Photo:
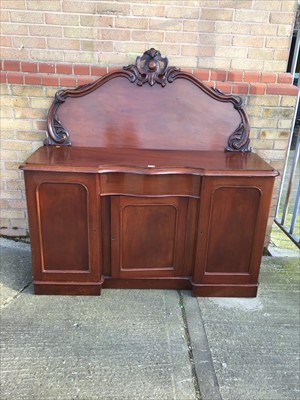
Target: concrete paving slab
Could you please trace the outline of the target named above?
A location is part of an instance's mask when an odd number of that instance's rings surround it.
[[[2,310],[2,341],[3,345],[1,369],[2,399],[58,400],[77,399],[179,399],[195,399],[195,393],[177,293],[173,291],[106,290],[101,297],[34,296],[30,286],[21,295]]]
[[[1,400],[26,400],[123,399],[188,400],[199,399],[196,391],[193,377],[179,295],[178,291],[146,290],[104,290],[101,297],[59,296],[34,296],[31,281],[30,249],[27,245],[11,243],[2,241],[2,288],[5,295],[1,312]]]
[[[294,247],[294,249],[291,249],[281,248],[270,244],[268,247],[268,251],[270,256],[275,257],[286,257],[299,258],[300,256],[300,249],[297,248],[295,244]]]
[[[299,400],[299,362],[300,346],[299,333],[299,259],[265,257],[261,271],[258,297],[253,299],[210,298],[192,298],[190,291],[132,290],[103,290],[102,297],[58,296],[34,296],[32,287],[30,249],[27,244],[1,239],[1,272],[2,295],[1,327],[1,400],[71,400],[75,399],[96,400],[161,400]]]
[[[300,400],[299,358],[300,354],[300,341],[299,332],[300,322],[299,307],[300,303],[299,278],[299,259],[264,257],[263,262],[258,297],[253,299],[231,298],[198,298],[199,311],[201,315],[216,378],[217,384],[213,381],[220,394],[222,400]],[[201,355],[194,338],[192,342],[195,361],[198,365],[199,384],[201,389],[201,378],[203,368],[200,363]],[[202,390],[203,400],[210,400],[218,397],[208,397]],[[188,327],[192,317],[187,311]]]
[[[29,285],[32,281],[30,245],[22,242],[17,242],[3,238],[0,238],[0,262],[1,266],[0,271],[0,302],[1,306],[5,305]]]

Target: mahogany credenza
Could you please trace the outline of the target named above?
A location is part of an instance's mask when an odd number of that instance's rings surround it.
[[[25,178],[32,256],[35,294],[76,294],[99,295],[102,288],[146,288],[191,289],[194,296],[221,296],[254,297],[257,292],[259,271],[274,181],[277,172],[249,148],[249,123],[240,98],[223,94],[206,86],[193,75],[168,65],[168,60],[155,50],[151,49],[136,59],[136,63],[107,74],[93,83],[70,90],[62,90],[57,93],[48,115],[48,131],[44,146],[40,148],[21,166]]]

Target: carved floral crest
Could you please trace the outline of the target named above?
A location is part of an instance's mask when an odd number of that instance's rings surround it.
[[[173,67],[168,67],[168,60],[166,57],[162,57],[159,51],[152,48],[144,53],[142,57],[137,57],[136,64],[132,64],[123,68],[127,71],[131,71],[133,73],[131,81],[136,82],[140,86],[147,82],[152,86],[156,83],[158,83],[165,86],[169,76],[171,72],[178,70],[177,68]]]

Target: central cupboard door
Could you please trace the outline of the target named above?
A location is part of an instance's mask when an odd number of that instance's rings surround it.
[[[184,252],[188,199],[183,197],[146,197],[112,196],[111,201],[111,250],[112,278],[170,277],[181,276],[184,266]]]

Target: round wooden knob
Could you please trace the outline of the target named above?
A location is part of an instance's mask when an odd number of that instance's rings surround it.
[[[157,65],[156,61],[152,60],[151,60],[148,65],[149,70],[153,71],[154,70],[156,69]]]

